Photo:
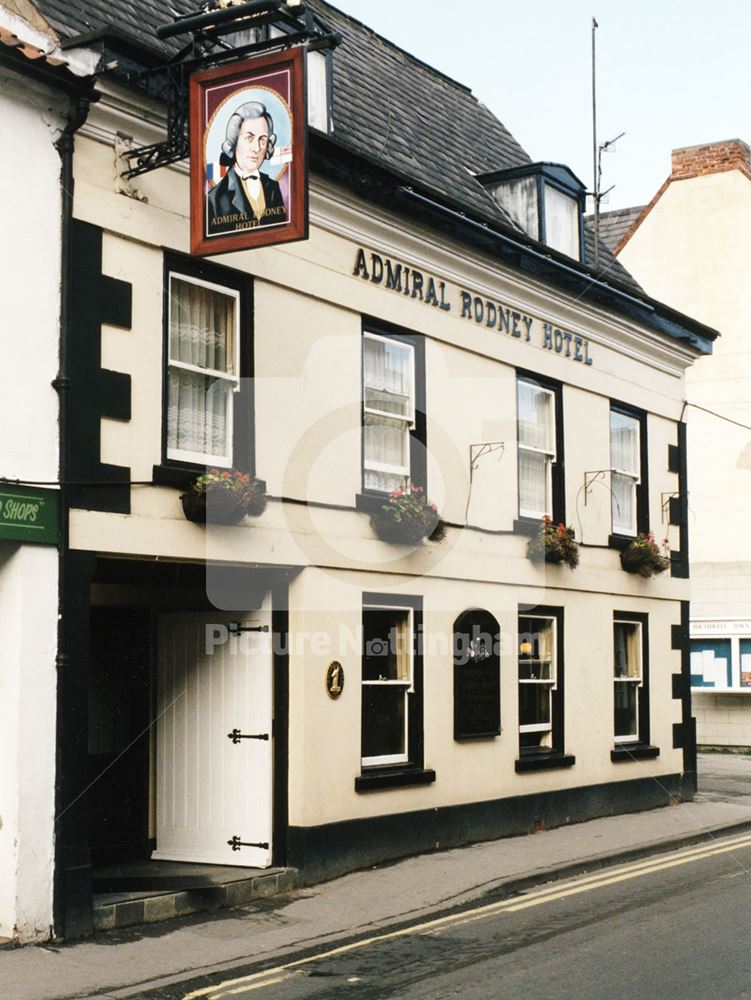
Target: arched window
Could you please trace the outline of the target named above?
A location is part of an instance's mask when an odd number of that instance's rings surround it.
[[[500,734],[500,627],[495,617],[485,609],[471,609],[462,613],[454,622],[454,738],[458,740],[482,737],[492,737]]]

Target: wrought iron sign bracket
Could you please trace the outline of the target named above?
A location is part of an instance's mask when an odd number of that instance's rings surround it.
[[[603,470],[593,470],[584,473],[584,486],[583,490],[584,496],[584,506],[588,506],[588,498],[592,492],[595,485],[599,483],[603,485],[613,496],[611,488],[607,484],[606,479],[612,472],[611,468]]]
[[[317,24],[311,10],[298,0],[251,0],[220,5],[221,0],[204,0],[200,11],[175,18],[173,22],[157,27],[157,37],[162,40],[189,34],[192,40],[165,65],[142,71],[124,74],[126,81],[163,94],[167,105],[167,138],[123,153],[130,166],[120,175],[126,180],[185,159],[189,155],[188,110],[188,87],[190,75],[196,71],[218,66],[272,49],[285,50],[305,43],[310,49],[333,48],[342,40],[340,34],[323,32]],[[245,44],[233,44],[223,36],[246,34],[253,39]],[[269,38],[269,27],[277,29],[281,34]]]

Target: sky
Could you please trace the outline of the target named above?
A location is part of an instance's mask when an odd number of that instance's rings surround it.
[[[670,173],[671,149],[737,137],[751,143],[749,51],[751,44],[751,2],[747,0],[534,0],[463,0],[330,0],[336,6],[360,20],[391,41],[465,85],[504,123],[533,159],[566,163],[591,191],[593,180],[592,100],[592,18],[596,17],[597,113],[598,144],[626,133],[602,158],[602,190],[616,185],[602,205],[602,211],[647,203]]]

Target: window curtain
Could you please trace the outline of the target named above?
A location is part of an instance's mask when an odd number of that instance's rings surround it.
[[[633,533],[636,529],[636,488],[639,471],[639,423],[637,419],[615,412],[611,412],[611,468],[622,471],[611,473],[612,509],[613,528],[614,532]]]
[[[364,337],[364,399],[366,409],[379,411],[379,413],[366,412],[364,431],[364,485],[366,489],[388,492],[407,485],[409,478],[409,432],[412,409],[412,352],[410,348],[398,343]],[[387,471],[372,467],[385,465],[404,471]]]
[[[170,321],[170,365],[168,377],[168,447],[211,457],[229,459],[231,450],[228,415],[234,383],[228,379],[206,375],[181,367],[188,366],[234,375],[234,298],[174,277],[171,284]]]
[[[550,393],[524,382],[518,382],[518,412],[519,444],[553,453],[553,410],[553,397]]]
[[[630,473],[634,477],[638,476],[639,454],[638,440],[639,436],[639,424],[637,420],[628,416],[613,412],[611,416],[611,468]]]
[[[168,401],[168,447],[209,456],[229,458],[228,423],[228,407],[232,386],[230,382],[204,376],[178,368],[171,368],[169,372]]]
[[[170,321],[170,360],[214,371],[234,374],[234,348],[233,339],[234,299],[211,289],[173,278],[171,284]]]

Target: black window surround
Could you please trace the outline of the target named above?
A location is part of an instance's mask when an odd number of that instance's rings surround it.
[[[199,474],[205,470],[207,466],[169,458],[167,440],[168,395],[170,275],[193,278],[237,292],[239,296],[239,389],[233,396],[233,420],[232,467],[255,474],[255,458],[253,379],[253,278],[246,273],[228,268],[206,261],[165,251],[163,273],[163,329],[161,463],[153,468],[153,477],[155,484],[184,488]],[[213,462],[214,467],[226,467]]]
[[[361,345],[367,333],[412,346],[414,353],[414,373],[415,415],[414,426],[410,431],[410,482],[422,488],[427,496],[427,461],[425,339],[423,335],[412,333],[402,328],[371,317],[362,317]],[[365,463],[365,383],[365,351],[361,346],[361,369],[360,373],[361,393],[361,451],[360,458],[361,480],[361,491],[355,498],[356,509],[371,512],[379,508],[389,493],[364,487]]]
[[[642,681],[638,699],[637,721],[638,739],[632,742],[616,742],[611,752],[611,762],[616,763],[655,758],[660,754],[659,748],[650,744],[650,678],[648,614],[641,612],[614,610],[613,615],[613,622],[632,622],[641,624],[641,665]]]
[[[647,534],[650,530],[649,519],[649,466],[647,420],[647,413],[643,410],[611,399],[610,411],[619,413],[637,420],[639,424],[640,467],[639,471],[640,481],[636,486],[637,533]],[[611,533],[608,540],[608,545],[617,550],[624,550],[636,536],[621,533],[613,532],[611,526]],[[607,460],[610,464],[610,453]]]
[[[364,592],[362,599],[363,610],[373,607],[411,608],[413,614],[412,689],[407,696],[407,762],[401,763],[362,767],[361,774],[355,778],[355,791],[360,792],[431,783],[437,778],[434,770],[424,768],[423,703],[423,656],[422,652],[423,604],[421,597],[378,593],[374,592]]]
[[[552,693],[551,717],[552,727],[552,746],[548,748],[520,748],[519,757],[515,762],[515,772],[520,773],[573,766],[577,760],[574,755],[565,753],[564,746],[565,721],[564,716],[565,699],[564,638],[564,608],[542,605],[532,608],[520,604],[518,611],[518,618],[529,617],[544,617],[556,619],[556,683]],[[517,654],[519,628],[517,624]]]
[[[555,438],[556,460],[552,464],[552,482],[551,491],[552,507],[551,520],[556,523],[566,523],[564,426],[563,425],[563,386],[560,381],[543,376],[529,370],[516,368],[516,382],[525,381],[553,392],[555,402]],[[540,529],[540,520],[519,514],[519,487],[517,482],[517,517],[512,524],[515,533],[527,535],[535,534]],[[518,411],[517,413],[517,477],[518,475]]]

